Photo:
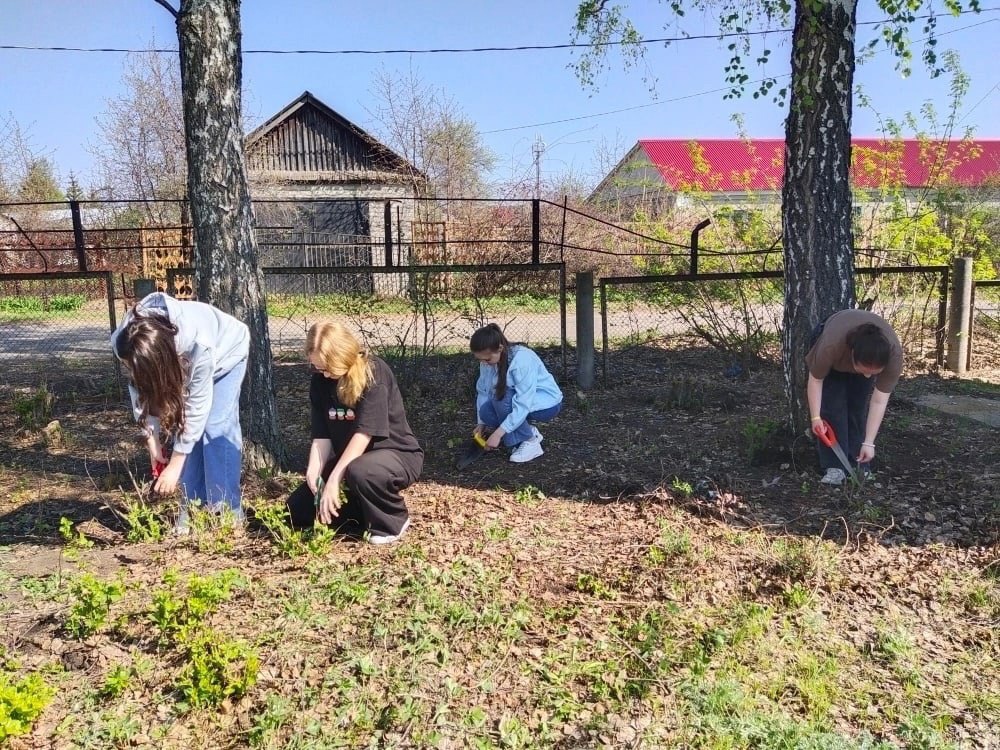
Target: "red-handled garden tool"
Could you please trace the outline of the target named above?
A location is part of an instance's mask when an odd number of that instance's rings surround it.
[[[842,465],[847,475],[856,486],[860,487],[861,481],[858,471],[852,467],[848,459],[838,441],[831,425],[825,420],[821,420],[820,424],[823,428],[823,432],[817,435],[821,442],[831,449]]]
[[[157,479],[161,475],[162,471],[166,468],[167,464],[166,462],[160,462],[158,461],[153,463],[152,470],[152,475],[153,479]]]

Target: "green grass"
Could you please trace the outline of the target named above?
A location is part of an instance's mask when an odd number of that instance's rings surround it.
[[[987,634],[997,611],[997,580],[990,570],[968,569],[940,578],[932,609],[889,606],[899,592],[872,564],[870,551],[812,538],[705,522],[665,503],[590,505],[542,494],[532,486],[479,493],[441,485],[451,515],[433,520],[388,549],[287,534],[278,514],[256,501],[271,525],[222,553],[203,550],[196,539],[142,544],[150,560],[132,567],[123,592],[113,571],[85,578],[66,568],[62,594],[54,579],[21,577],[9,582],[61,622],[72,612],[83,640],[69,643],[91,666],[44,678],[59,690],[51,722],[53,739],[80,748],[228,746],[267,749],[357,747],[563,748],[568,747],[684,747],[710,750],[962,747],[960,730],[981,741],[1000,719],[996,640]],[[914,552],[893,549],[891,565],[927,565],[932,547]],[[25,678],[27,666],[13,665],[13,680]]]
[[[268,295],[268,315],[276,317],[293,317],[311,315],[363,315],[368,316],[421,314],[425,311],[436,314],[455,313],[474,315],[482,311],[488,315],[519,312],[524,313],[555,313],[559,311],[559,294],[539,294],[517,293],[506,295],[445,299],[412,299],[405,297],[389,297],[373,298],[369,296],[341,294],[317,295]]]
[[[24,295],[0,296],[0,319],[10,320],[57,319],[74,317],[87,301],[87,296],[82,294],[62,294],[64,295],[41,296]]]

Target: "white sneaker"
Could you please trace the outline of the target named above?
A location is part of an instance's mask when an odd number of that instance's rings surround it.
[[[528,462],[544,454],[541,444],[541,437],[539,433],[539,437],[526,440],[517,445],[510,456],[510,461],[516,463],[523,463]]]
[[[410,525],[410,519],[408,518],[402,527],[399,533],[395,535],[379,534],[369,534],[368,541],[372,544],[380,545],[385,544],[389,544],[398,541],[406,532]]]
[[[843,484],[847,476],[844,470],[837,468],[829,468],[821,479],[820,482],[824,484],[838,486]]]
[[[543,441],[544,437],[534,425],[530,425],[533,433],[533,439],[538,441],[539,443]]]

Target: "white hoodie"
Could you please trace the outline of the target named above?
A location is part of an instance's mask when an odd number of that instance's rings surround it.
[[[211,408],[214,382],[248,357],[250,340],[247,326],[235,318],[208,304],[194,301],[179,301],[162,292],[156,292],[145,297],[136,306],[141,312],[162,315],[177,327],[175,346],[178,354],[186,360],[190,368],[186,385],[184,433],[175,437],[173,449],[180,453],[190,453],[203,434]],[[119,333],[134,318],[131,310],[111,337],[112,350],[118,355],[115,346]],[[130,383],[129,388],[134,414],[137,421],[141,413],[136,389]],[[147,433],[159,429],[159,419],[150,415],[147,419]]]

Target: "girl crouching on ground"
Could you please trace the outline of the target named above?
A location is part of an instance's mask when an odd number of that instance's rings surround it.
[[[356,337],[339,323],[317,323],[309,329],[305,349],[314,373],[310,381],[311,443],[305,481],[287,500],[292,523],[297,528],[311,527],[315,521],[334,526],[339,532],[356,536],[368,535],[369,542],[380,544],[396,541],[410,527],[408,512],[400,491],[417,481],[423,465],[423,452],[407,421],[401,394],[391,368],[380,358],[363,351]],[[347,492],[340,492],[342,482]]]
[[[561,390],[536,353],[524,345],[509,343],[498,325],[492,323],[475,331],[470,340],[470,349],[481,365],[477,384],[477,421],[476,434],[486,438],[486,450],[497,449],[501,443],[513,449],[509,461],[517,463],[528,462],[544,454],[541,444],[543,436],[530,422],[547,422],[558,416],[562,402]]]

